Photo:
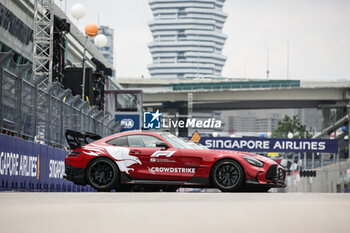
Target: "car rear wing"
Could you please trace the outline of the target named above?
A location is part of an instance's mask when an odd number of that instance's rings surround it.
[[[80,132],[71,130],[66,130],[65,135],[67,142],[71,150],[75,149],[88,144],[94,141],[98,140],[102,138],[100,135],[88,132],[87,131],[84,135]]]

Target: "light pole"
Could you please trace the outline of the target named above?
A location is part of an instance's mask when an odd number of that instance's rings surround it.
[[[292,139],[294,136],[295,135],[291,132],[287,132],[289,133],[287,135],[288,139]],[[285,154],[288,160],[289,155],[285,153]],[[293,163],[291,164],[294,164],[294,153],[292,159],[293,157]]]
[[[78,24],[78,20],[84,17],[86,13],[86,10],[84,6],[80,4],[75,4],[71,9],[71,13],[72,17],[76,19]],[[83,46],[84,48],[83,53],[82,66],[83,72],[82,89],[82,94],[81,96],[83,101],[84,101],[85,93],[85,59],[86,45],[88,37],[86,35],[85,41]],[[86,32],[86,27],[85,30]]]
[[[287,40],[287,52],[286,57],[287,55],[286,60],[287,60],[286,63],[286,72],[287,80],[289,80],[289,37]]]
[[[83,56],[82,63],[83,76],[82,79],[83,79],[82,82],[82,93],[81,98],[82,96],[82,101],[86,100],[85,99],[85,59],[86,45],[88,38],[86,35],[84,46]]]
[[[243,78],[246,79],[246,62],[244,62],[244,69]]]
[[[84,50],[83,49],[82,68],[83,72],[82,83],[82,92],[81,97],[83,102],[85,99],[85,88],[86,78],[85,63],[86,55],[85,57],[86,50],[86,46],[88,39],[88,37],[95,37],[94,42],[96,46],[101,48],[105,46],[107,46],[106,45],[108,41],[106,36],[101,34],[97,36],[98,32],[98,27],[96,24],[90,23],[85,26],[85,41],[83,46]],[[85,16],[86,12],[86,10],[84,6],[80,4],[76,4],[72,7],[71,12],[71,14],[77,21]]]
[[[267,55],[267,72],[266,70],[267,77],[267,81],[269,78],[269,72],[270,74],[269,67],[269,47],[270,46],[266,45],[265,46],[267,50],[266,49]]]
[[[82,66],[83,72],[82,89],[82,101],[86,100],[85,99],[85,72],[85,60],[86,44],[88,40],[88,37],[93,37],[97,35],[98,33],[98,28],[96,24],[90,23],[85,26],[85,28],[86,40],[85,40],[83,56]]]
[[[348,122],[347,133],[348,131],[348,159],[350,159],[350,104],[348,105],[347,106]]]

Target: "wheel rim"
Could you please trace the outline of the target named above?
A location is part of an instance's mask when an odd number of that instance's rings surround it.
[[[239,170],[237,166],[235,164],[228,162],[224,163],[223,163],[218,166],[215,171],[215,178],[218,185],[222,187],[227,189],[232,188],[238,183],[240,176]]]
[[[114,179],[114,170],[112,166],[108,162],[100,161],[102,162],[98,162],[91,167],[89,174],[91,182],[96,186],[100,188],[106,187],[112,183]]]

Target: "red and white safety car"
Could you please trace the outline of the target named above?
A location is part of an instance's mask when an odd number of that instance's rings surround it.
[[[180,187],[192,187],[217,188],[224,192],[245,191],[266,191],[273,187],[285,187],[285,170],[274,161],[266,157],[254,154],[235,151],[219,150],[210,150],[195,144],[190,144],[169,133],[136,131],[120,133],[101,139],[98,135],[90,134],[84,134],[74,131],[66,131],[66,137],[72,150],[68,154],[65,159],[65,178],[77,184],[83,185],[88,184],[98,191],[130,191],[134,190],[149,191],[174,191]],[[88,144],[89,139],[97,140]]]

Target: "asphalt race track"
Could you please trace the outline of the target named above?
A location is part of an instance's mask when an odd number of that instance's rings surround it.
[[[256,232],[281,233],[285,232],[302,233],[314,232],[321,233],[331,233],[350,232],[350,194],[266,193],[262,194],[258,193],[0,193],[0,233],[7,233],[53,233],[72,232],[76,233],[105,232],[137,233],[180,232],[214,232]]]

